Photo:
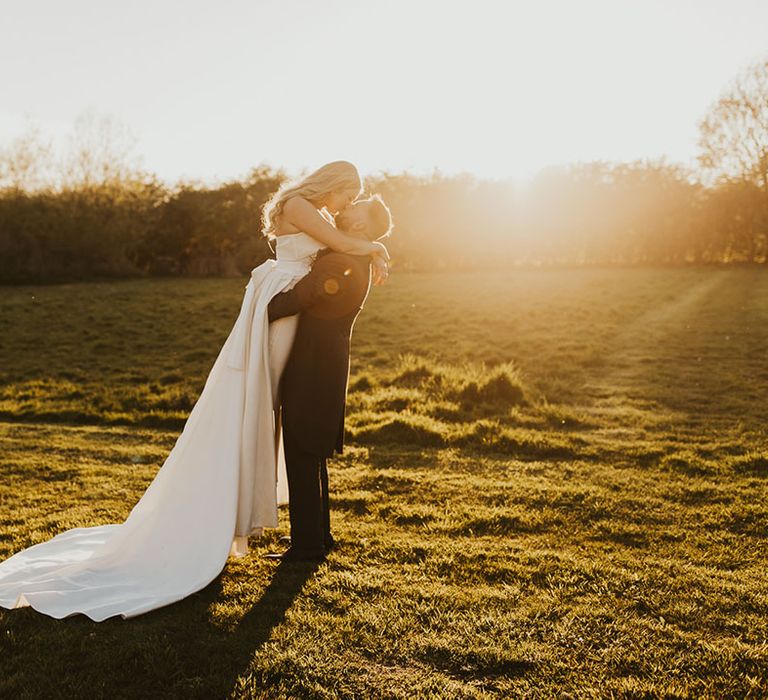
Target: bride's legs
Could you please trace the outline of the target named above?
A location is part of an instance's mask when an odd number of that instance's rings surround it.
[[[298,320],[298,314],[276,320],[269,324],[269,365],[273,405],[276,405],[279,381],[288,359],[292,347]]]
[[[229,554],[230,556],[239,557],[245,556],[248,552],[248,536],[235,536],[232,543]]]

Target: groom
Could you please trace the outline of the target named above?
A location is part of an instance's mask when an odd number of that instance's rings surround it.
[[[343,447],[345,407],[349,369],[349,351],[352,328],[369,292],[371,280],[371,259],[367,256],[354,256],[325,249],[320,252],[310,272],[290,290],[276,295],[268,305],[269,322],[301,312],[293,346],[281,379],[280,389],[283,437],[289,493],[291,545],[286,552],[266,554],[267,558],[291,561],[321,560],[335,544],[330,532],[327,460],[335,451],[341,453]],[[353,236],[375,240],[389,235],[392,223],[389,210],[377,194],[368,199],[352,203],[335,217],[338,228]],[[386,265],[376,261],[374,282],[381,283],[386,277]]]

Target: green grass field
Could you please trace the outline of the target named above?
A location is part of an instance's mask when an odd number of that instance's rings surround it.
[[[287,516],[242,560],[232,560],[213,584],[182,602],[127,621],[118,618],[95,624],[83,616],[57,621],[28,609],[0,612],[0,697],[219,698],[227,697],[408,698],[558,697],[707,698],[768,696],[768,420],[768,273],[754,269],[615,269],[394,275],[385,287],[374,289],[355,329],[349,404],[349,448],[331,464],[332,527],[341,547],[320,565],[279,565],[261,558],[287,530]],[[235,319],[246,279],[151,280],[0,288],[0,559],[68,528],[122,521],[169,452]]]

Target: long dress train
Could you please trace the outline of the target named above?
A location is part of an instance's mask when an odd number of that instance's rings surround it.
[[[278,526],[278,504],[288,501],[279,430],[275,426],[276,385],[292,343],[297,317],[269,325],[266,306],[274,295],[291,287],[306,274],[321,244],[302,232],[277,238],[277,260],[269,260],[254,269],[246,287],[238,319],[220,351],[178,439],[157,474],[123,523],[71,529],[19,552],[0,563],[0,607],[9,608],[28,606],[57,619],[81,612],[96,622],[117,615],[128,618],[177,601],[209,584],[220,572],[230,554],[238,556],[247,552],[247,537]]]

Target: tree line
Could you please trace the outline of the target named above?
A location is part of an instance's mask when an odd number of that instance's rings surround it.
[[[694,171],[662,159],[617,163],[599,161],[545,169],[526,185],[462,175],[381,173],[366,180],[366,190],[381,193],[392,210],[395,227],[388,245],[396,267],[413,270],[565,265],[655,265],[768,263],[768,61],[754,64],[735,77],[699,123],[699,168]],[[0,151],[0,283],[51,282],[91,278],[154,275],[244,275],[273,253],[260,232],[261,208],[286,177],[286,173],[263,165],[255,168],[245,177],[215,186],[181,182],[172,188],[129,161],[125,137],[110,122],[87,117],[78,127],[65,160],[54,164],[49,147],[39,133],[30,132]]]

